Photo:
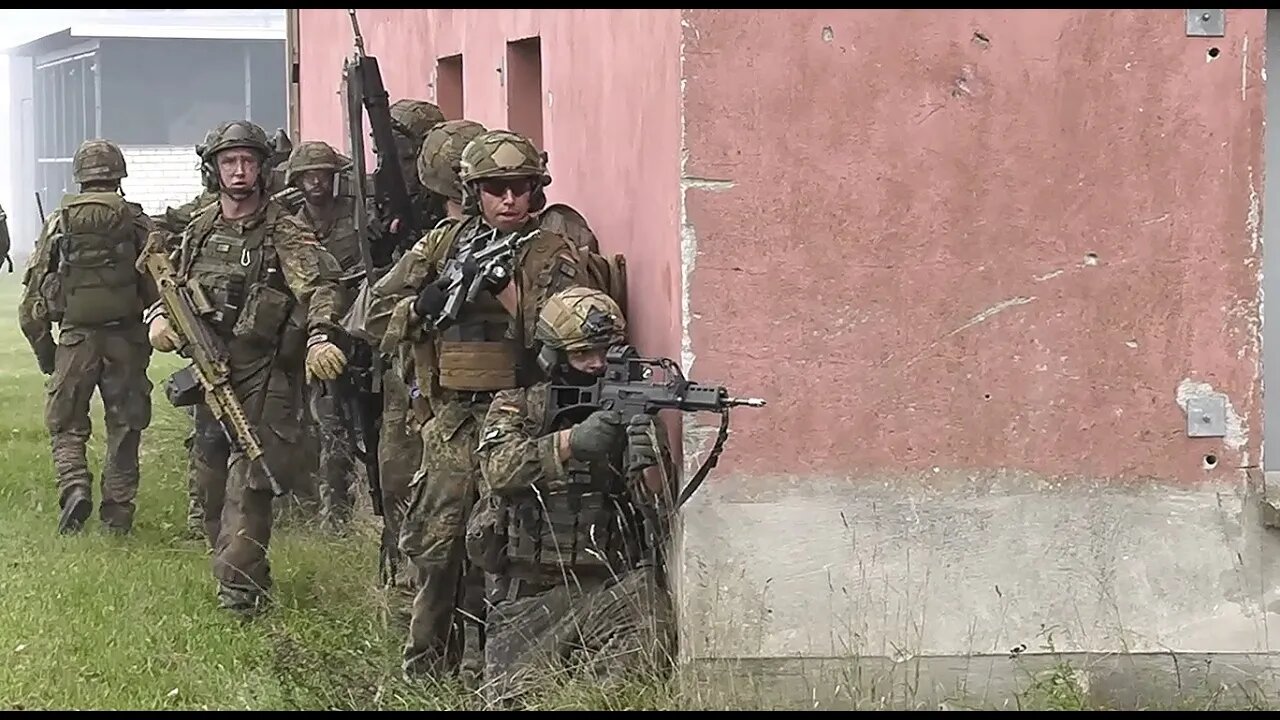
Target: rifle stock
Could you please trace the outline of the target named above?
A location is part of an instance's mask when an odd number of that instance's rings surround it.
[[[283,495],[284,491],[269,468],[260,439],[232,387],[229,351],[220,338],[210,330],[199,314],[212,308],[198,285],[189,285],[179,279],[170,259],[164,250],[165,234],[159,230],[149,234],[143,253],[142,264],[155,283],[171,326],[180,339],[178,353],[192,361],[192,369],[203,390],[204,401],[231,441],[243,451],[251,462],[257,462],[269,481],[275,496]]]

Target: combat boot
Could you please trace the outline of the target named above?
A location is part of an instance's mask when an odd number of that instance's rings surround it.
[[[88,492],[81,488],[73,488],[63,500],[58,525],[59,534],[71,534],[80,532],[93,509],[93,504]]]

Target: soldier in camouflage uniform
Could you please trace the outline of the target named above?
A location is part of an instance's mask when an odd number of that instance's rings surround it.
[[[495,391],[533,384],[540,376],[532,351],[533,323],[543,302],[554,292],[587,276],[579,250],[565,238],[538,230],[535,214],[545,203],[544,187],[550,182],[542,157],[527,139],[504,130],[481,133],[468,143],[461,154],[460,177],[463,187],[463,219],[445,219],[423,238],[371,289],[365,335],[381,339],[383,352],[393,352],[403,341],[412,344],[415,384],[430,403],[431,417],[422,427],[422,464],[414,478],[413,498],[400,537],[401,548],[420,570],[421,586],[415,597],[404,660],[406,674],[451,671],[462,658],[465,673],[478,674],[480,661],[473,642],[464,643],[455,607],[477,619],[485,612],[478,582],[462,583],[465,569],[464,535],[466,518],[475,499],[479,472],[474,454],[479,426]],[[463,310],[456,323],[437,331],[431,325],[445,303],[441,265],[466,243],[536,232],[518,253],[504,283],[491,285]]]
[[[6,214],[2,206],[0,209],[0,264],[6,264],[10,274],[14,271],[13,261],[10,254],[11,250],[11,243]]]
[[[391,368],[383,375],[384,407],[379,446],[379,458],[382,486],[384,515],[391,537],[399,538],[410,500],[410,484],[421,463],[422,449],[421,428],[431,417],[430,405],[413,380],[413,361],[407,345],[400,345]],[[480,124],[464,120],[440,122],[426,135],[417,161],[416,176],[426,190],[446,199],[446,215],[455,220],[462,220],[462,188],[457,169],[465,144],[486,129]],[[399,616],[402,607],[405,617],[396,619],[408,625],[407,615],[418,587],[415,565],[406,562],[403,553],[395,548],[396,557],[392,565],[396,572],[389,585],[399,594],[403,606],[394,608]]]
[[[380,424],[378,459],[384,510],[384,520],[391,537],[396,537],[408,502],[407,487],[420,462],[422,446],[416,432],[408,424],[411,406],[422,406],[426,401],[410,397],[410,388],[404,379],[412,374],[412,361],[405,352],[383,354],[383,372],[381,378],[383,409]],[[444,204],[439,196],[422,185],[417,170],[421,149],[430,130],[445,118],[436,104],[420,100],[404,98],[394,103],[389,109],[398,157],[415,218],[421,228],[430,228],[444,217]],[[390,554],[388,585],[403,595],[412,595],[416,574],[396,548],[386,548]],[[405,608],[392,608],[397,623],[406,624]],[[381,226],[376,217],[370,217],[374,227]],[[363,336],[361,328],[355,327],[355,334]],[[394,261],[404,248],[393,254]]]
[[[399,160],[414,214],[421,228],[430,228],[443,217],[443,201],[436,195],[428,191],[421,185],[416,170],[417,159],[426,136],[435,125],[446,120],[437,105],[425,101],[412,99],[401,99],[390,106],[389,110],[396,143],[396,153]]]
[[[187,407],[187,411],[192,420],[192,428],[183,443],[188,453],[188,501],[187,524],[189,534],[198,538],[206,535],[200,488],[225,483],[230,446],[220,425],[203,403]],[[203,141],[195,146],[197,157],[201,158],[201,178],[204,189],[199,195],[178,208],[166,208],[163,214],[151,217],[157,228],[168,233],[174,242],[173,251],[177,251],[176,243],[195,215],[219,202],[220,195],[218,179],[203,159],[205,148],[218,137],[219,128],[215,127],[208,132]],[[273,141],[268,190],[292,212],[300,210],[302,201],[300,192],[284,183],[283,165],[287,159],[291,145],[283,131],[278,131]],[[300,487],[289,488],[303,506],[315,505],[315,492],[310,482],[300,481]],[[311,458],[319,453],[311,452]]]
[[[354,225],[354,197],[336,195],[337,176],[347,166],[339,155],[327,142],[309,141],[299,144],[289,159],[286,180],[289,185],[300,189],[305,202],[296,217],[312,229],[317,239],[337,261],[344,277],[357,280],[344,280],[335,306],[339,315],[345,315],[355,297],[356,287],[362,267],[359,236]],[[318,468],[322,519],[333,531],[345,528],[351,517],[353,506],[352,487],[356,480],[350,435],[334,387],[314,381],[308,387],[309,429],[319,439]]]
[[[229,347],[232,387],[261,438],[266,462],[283,485],[289,486],[294,472],[287,449],[298,441],[302,378],[297,377],[305,363],[306,375],[324,380],[336,379],[345,367],[346,357],[328,336],[338,328],[336,300],[340,270],[336,261],[315,239],[311,231],[266,194],[266,164],[272,150],[262,129],[249,121],[237,121],[220,126],[203,154],[204,170],[218,181],[220,201],[196,215],[183,233],[176,269],[182,278],[200,285],[218,311],[205,319]],[[267,552],[272,532],[272,489],[266,474],[239,449],[232,450],[225,482],[201,487],[206,525],[214,555],[212,564],[220,607],[245,616],[255,614],[266,603],[272,582]],[[174,352],[179,341],[159,302],[148,313],[151,346],[162,352]],[[306,305],[304,321],[294,312],[298,305]]]
[[[100,519],[108,530],[126,534],[132,527],[139,480],[139,446],[141,434],[151,421],[151,384],[147,376],[150,354],[142,310],[156,298],[154,285],[136,270],[135,262],[153,225],[140,206],[123,199],[119,181],[128,175],[121,149],[106,140],[87,140],[75,153],[72,170],[81,192],[66,194],[43,228],[26,269],[19,316],[21,326],[36,355],[41,371],[50,377],[45,413],[59,489],[59,532],[79,532],[92,510],[93,479],[86,460],[86,445],[91,432],[90,403],[96,387],[100,393],[105,413],[107,452],[102,475]],[[51,334],[51,323],[60,325],[56,346]]]
[[[625,342],[625,321],[616,303],[602,291],[578,287],[558,293],[542,308],[535,337],[543,346],[539,358],[552,381],[499,392],[485,417],[476,454],[482,470],[482,495],[467,532],[468,557],[486,571],[487,612],[485,658],[486,694],[495,702],[512,701],[540,679],[569,670],[584,669],[598,682],[662,671],[674,649],[673,612],[670,599],[662,585],[651,533],[663,537],[676,471],[660,421],[644,413],[624,418],[615,410],[596,410],[585,417],[562,417],[552,406],[551,384],[590,385],[603,373],[608,347]]]

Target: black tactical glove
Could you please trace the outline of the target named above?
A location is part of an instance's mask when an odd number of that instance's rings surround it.
[[[436,282],[432,282],[423,287],[414,302],[413,309],[417,316],[429,321],[434,320],[444,308],[447,298],[445,290]]]
[[[626,427],[627,445],[625,460],[626,467],[628,472],[637,472],[658,464],[659,460],[657,450],[654,445],[653,432],[654,427],[652,417],[643,413],[638,413],[630,418]]]
[[[569,437],[570,452],[574,458],[586,461],[607,459],[622,438],[622,416],[615,410],[597,410],[571,429]]]

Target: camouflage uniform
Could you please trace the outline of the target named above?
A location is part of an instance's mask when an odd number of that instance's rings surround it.
[[[82,143],[73,160],[73,172],[82,192],[66,195],[47,221],[26,267],[19,322],[37,357],[41,370],[50,376],[45,413],[58,480],[61,532],[78,532],[92,510],[93,479],[86,460],[86,444],[91,431],[90,404],[95,387],[101,393],[107,432],[107,453],[102,475],[100,519],[111,531],[131,531],[139,480],[138,452],[141,434],[151,421],[151,384],[147,376],[151,352],[142,320],[143,308],[155,298],[154,287],[133,265],[153,226],[139,205],[124,200],[118,186],[127,173],[125,160],[117,145],[101,139]],[[60,324],[56,350],[51,334],[51,322]]]
[[[382,396],[383,403],[378,450],[378,458],[385,525],[390,538],[397,538],[409,503],[409,484],[421,462],[422,444],[417,431],[426,402],[423,397],[412,397],[412,359],[406,352],[383,353]],[[420,155],[419,151],[432,128],[445,119],[437,105],[417,99],[400,99],[389,108],[399,161],[414,215],[420,227],[430,228],[444,217],[444,207],[440,197],[422,184],[416,169]],[[416,590],[417,573],[398,548],[389,548],[391,574],[385,581],[400,597],[396,607],[391,608],[398,624],[407,624],[408,607]]]
[[[299,441],[300,391],[304,352],[306,371],[327,380],[337,376],[346,360],[326,334],[337,327],[338,264],[307,229],[274,200],[268,199],[250,216],[233,220],[224,219],[220,203],[200,212],[185,230],[176,267],[181,279],[200,284],[218,312],[206,317],[210,329],[227,343],[233,388],[260,437],[267,465],[287,488],[294,473],[288,448]],[[240,613],[251,614],[261,607],[272,584],[267,552],[272,532],[272,491],[266,475],[237,448],[230,453],[225,483],[208,476],[210,484],[201,488],[206,528],[214,549],[213,568],[221,607]],[[271,149],[261,128],[251,122],[239,121],[220,126],[204,150],[205,172],[219,182],[217,158],[223,151],[243,147],[257,152],[265,174]],[[176,342],[159,303],[150,309],[150,335],[154,348],[171,351]],[[258,193],[264,193],[267,179],[260,173]]]
[[[187,526],[190,532],[197,535],[206,533],[200,488],[225,483],[230,445],[222,429],[207,407],[198,404],[187,407],[187,411],[192,420],[192,427],[184,441],[188,456],[187,484],[188,488]],[[173,251],[177,253],[177,242],[194,216],[219,202],[220,195],[217,177],[210,174],[210,168],[202,161],[201,172],[204,189],[199,195],[176,209],[171,207],[152,219],[158,229],[165,231],[173,240]],[[288,154],[288,138],[281,132],[277,133],[274,143],[268,192],[285,204],[289,212],[296,212],[301,205],[301,196],[285,185],[282,165]],[[303,505],[315,504],[315,491],[302,482],[301,487],[289,488]],[[204,151],[216,138],[219,128],[214,128],[207,133],[204,141],[195,147],[197,156],[203,159]],[[303,447],[302,457],[315,459],[319,452],[306,453]]]
[[[422,451],[421,428],[431,417],[430,405],[413,380],[413,356],[402,347],[393,357],[391,368],[383,376],[384,409],[379,447],[384,515],[390,537],[399,538],[410,502],[411,482],[421,463]],[[460,120],[439,123],[426,135],[417,159],[416,176],[425,190],[461,203],[462,191],[457,169],[464,144],[486,129],[478,123]],[[397,620],[407,626],[409,612],[419,584],[415,567],[398,547],[392,550],[394,574],[389,583],[398,596]]]
[[[318,447],[318,484],[323,518],[334,530],[344,527],[350,519],[353,507],[352,487],[355,482],[355,466],[351,447],[351,437],[334,387],[314,381],[307,386],[308,400],[307,434],[316,438]],[[359,236],[354,225],[354,198],[343,196],[327,198],[332,203],[325,208],[315,208],[308,201],[295,216],[312,229],[317,239],[337,261],[345,278],[362,270]],[[285,180],[291,186],[299,187],[301,174],[310,170],[319,170],[336,174],[345,168],[343,160],[332,147],[322,142],[310,141],[299,144],[289,159]],[[354,283],[345,283],[335,303],[338,315],[345,315],[355,297]]]
[[[462,151],[460,178],[464,186],[464,219],[445,219],[415,245],[371,290],[365,334],[381,339],[383,352],[392,352],[402,343],[412,344],[415,384],[430,403],[431,417],[421,426],[422,464],[414,478],[413,498],[401,532],[400,547],[421,572],[421,586],[415,597],[409,636],[404,650],[405,673],[451,669],[458,662],[463,635],[455,630],[455,606],[478,618],[484,611],[478,572],[469,574],[478,579],[463,583],[465,554],[463,544],[466,518],[475,499],[479,472],[475,455],[479,425],[496,390],[529,385],[540,377],[532,352],[533,321],[546,298],[561,287],[586,276],[578,248],[562,237],[542,231],[517,254],[513,275],[520,292],[520,323],[487,291],[463,310],[456,324],[441,331],[426,331],[426,322],[413,310],[417,299],[438,277],[443,262],[457,252],[462,242],[489,230],[481,213],[474,183],[492,178],[533,178],[532,213],[546,203],[542,189],[549,180],[541,156],[525,138],[503,131],[478,134]],[[471,642],[466,645],[468,672],[478,672],[479,659]],[[537,228],[536,216],[515,233],[527,233]]]
[[[568,365],[568,353],[602,351],[625,341],[625,322],[616,303],[602,291],[578,287],[557,294],[543,307],[536,333],[551,380],[525,389],[504,390],[497,395],[484,421],[477,453],[482,471],[482,496],[467,531],[468,557],[486,571],[487,613],[485,659],[486,691],[494,702],[510,701],[548,674],[583,665],[597,681],[662,669],[673,647],[673,613],[670,599],[660,582],[654,535],[662,536],[667,526],[658,509],[670,499],[675,471],[660,421],[643,413],[626,419],[613,410],[596,410],[585,417],[562,417],[549,407],[551,383],[582,386],[595,378]],[[646,488],[645,468],[656,468],[654,490]]]

